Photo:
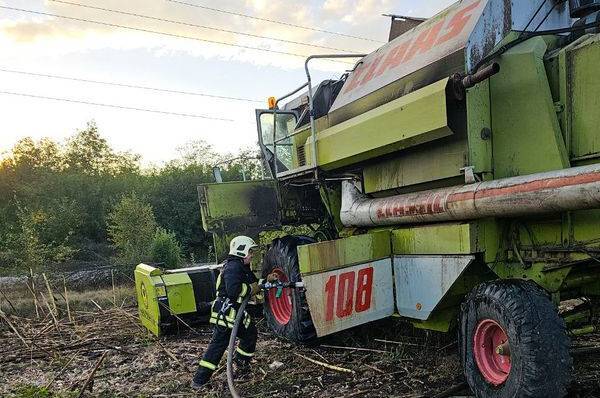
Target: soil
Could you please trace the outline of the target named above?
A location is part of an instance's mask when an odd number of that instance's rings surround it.
[[[207,324],[192,328],[182,325],[178,334],[156,339],[138,325],[136,308],[113,308],[91,312],[74,312],[72,323],[67,319],[53,319],[47,312],[40,320],[7,316],[12,327],[4,320],[0,324],[0,397],[77,397],[87,380],[91,380],[83,396],[89,397],[229,397],[223,362],[209,385],[199,392],[191,391],[189,384],[197,363],[211,336],[211,329]],[[454,335],[420,331],[393,318],[359,327],[321,340],[311,347],[298,346],[273,336],[259,316],[258,325],[260,332],[257,352],[250,376],[237,382],[242,397],[434,397],[456,385],[454,396],[471,396],[469,389],[459,387],[464,382]],[[596,397],[600,395],[600,351],[575,355],[574,381],[570,393],[570,397]],[[580,351],[582,347],[600,347],[600,333],[575,339],[572,345]],[[307,358],[343,368],[351,373],[332,370],[310,362]],[[97,370],[92,378],[90,374],[97,364]]]

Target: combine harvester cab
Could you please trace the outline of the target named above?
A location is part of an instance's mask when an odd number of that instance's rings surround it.
[[[565,397],[571,373],[570,337],[596,330],[600,289],[600,80],[600,0],[517,2],[498,0],[463,0],[358,60],[355,69],[336,81],[326,81],[313,88],[308,60],[306,64],[308,83],[257,112],[259,140],[266,171],[273,177],[267,181],[205,185],[199,188],[205,228],[215,234],[217,252],[224,238],[242,232],[257,237],[260,232],[307,224],[313,232],[308,236],[289,236],[272,241],[263,259],[261,274],[276,272],[282,281],[303,282],[303,289],[287,289],[281,296],[268,292],[264,313],[271,328],[279,335],[302,342],[394,315],[410,320],[416,327],[444,332],[459,331],[461,358],[467,380],[477,397]],[[571,310],[559,310],[559,303],[573,299]],[[236,203],[214,200],[219,197],[240,198]],[[280,108],[278,104],[307,89]]]

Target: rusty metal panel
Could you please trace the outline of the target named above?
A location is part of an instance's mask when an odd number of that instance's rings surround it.
[[[348,79],[332,107],[331,112],[372,93],[403,77],[419,70],[433,63],[465,48],[468,38],[488,2],[485,0],[462,0],[410,31],[390,42],[364,58]]]
[[[396,294],[396,304],[400,315],[405,317],[422,320],[427,320],[434,310],[465,270],[474,260],[474,256],[442,256],[394,256],[393,261],[394,275]]]
[[[394,312],[394,302],[392,268],[392,261],[389,257],[384,259],[318,274],[309,275],[303,277],[306,290],[306,295],[312,319],[319,337],[327,335],[373,321],[391,316]]]

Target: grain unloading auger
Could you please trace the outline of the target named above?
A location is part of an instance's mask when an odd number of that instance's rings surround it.
[[[358,57],[356,67],[338,80],[325,81],[314,87],[309,73],[313,56],[306,62],[307,83],[271,104],[271,109],[257,110],[258,134],[268,180],[201,185],[199,191],[204,228],[214,233],[216,253],[222,255],[232,235],[254,235],[288,226],[304,226],[310,234],[273,239],[258,269],[264,275],[275,272],[282,283],[303,283],[302,288],[267,291],[264,317],[275,333],[299,343],[391,316],[401,316],[420,328],[445,332],[458,330],[461,359],[469,385],[478,397],[557,397],[566,395],[570,377],[569,336],[595,330],[600,292],[600,82],[600,0],[514,2],[502,0],[463,0],[396,38],[373,53]],[[559,314],[557,304],[570,298],[580,305]]]

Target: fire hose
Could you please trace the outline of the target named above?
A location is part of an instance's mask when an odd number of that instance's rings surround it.
[[[235,398],[241,398],[235,387],[233,368],[233,355],[235,348],[235,344],[239,328],[245,313],[245,310],[251,295],[249,294],[242,302],[238,310],[230,337],[228,348],[227,361],[227,377],[228,387],[232,397]],[[259,286],[261,290],[268,291],[272,289],[278,289],[275,296],[278,300],[282,296],[284,288],[301,288],[305,285],[301,282],[284,282],[277,281],[273,282],[266,282],[260,285]]]

